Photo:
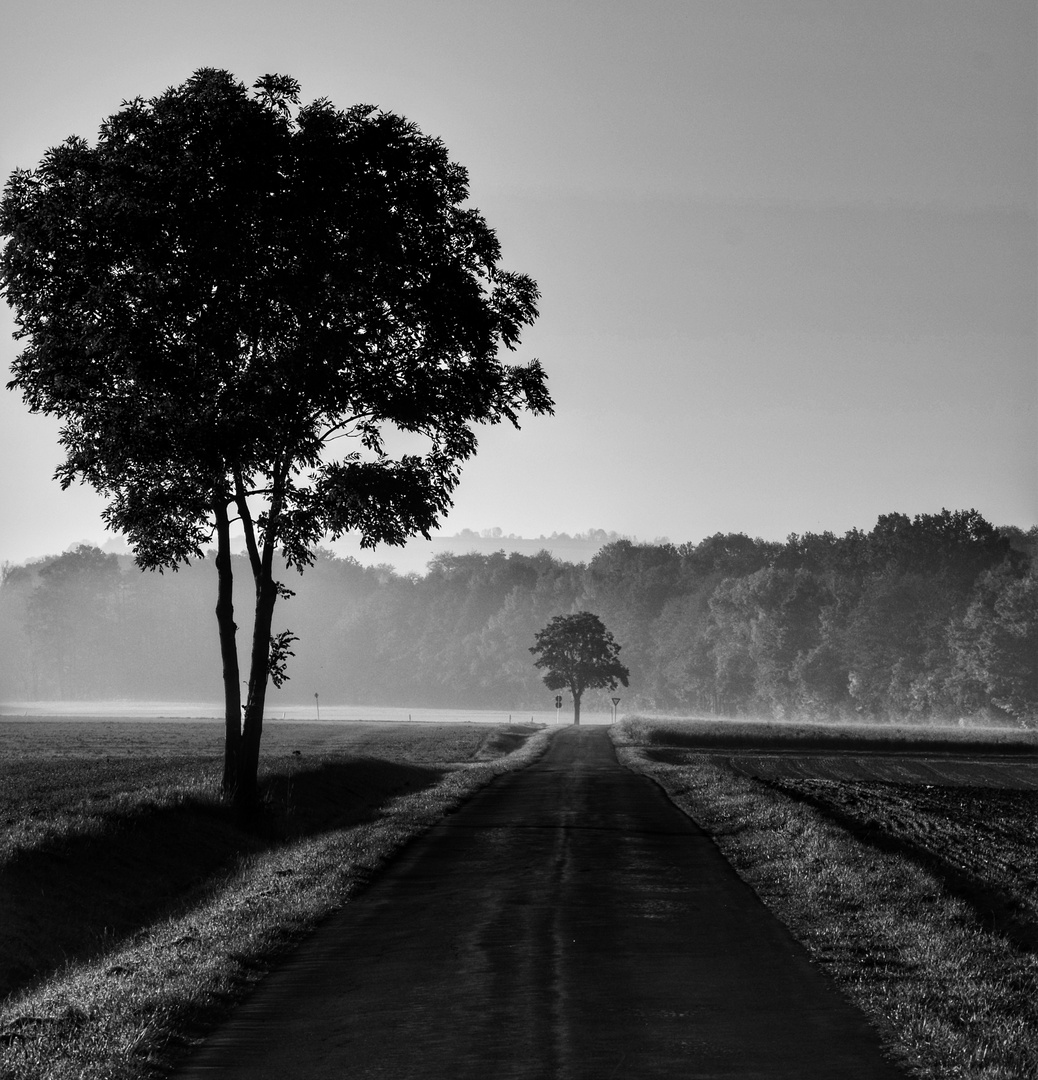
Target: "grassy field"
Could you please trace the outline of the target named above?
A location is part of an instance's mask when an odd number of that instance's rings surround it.
[[[828,735],[815,725],[761,726],[708,722],[634,721],[613,729],[621,760],[660,781],[671,797],[713,836],[723,853],[843,990],[870,1015],[892,1053],[913,1075],[941,1080],[1017,1080],[1038,1075],[1038,866],[1033,852],[1038,813],[1038,748],[1031,733],[906,728],[898,739],[890,731],[849,725]]]
[[[549,732],[530,725],[269,723],[265,728],[261,776],[263,809],[258,822],[243,830],[219,797],[221,724],[210,722],[0,721],[0,890],[0,1077],[134,1079],[162,1072],[229,1011],[273,962],[329,913],[351,899],[395,851],[499,773],[523,766],[543,751]]]

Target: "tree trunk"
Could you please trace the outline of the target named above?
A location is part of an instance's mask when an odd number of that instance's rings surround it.
[[[581,692],[573,691],[574,713],[574,725],[580,725]]]
[[[260,574],[256,583],[256,607],[250,666],[249,685],[242,735],[238,786],[235,795],[235,804],[248,812],[254,809],[258,798],[258,764],[269,669],[272,618],[278,591],[272,579],[269,559],[265,556]]]
[[[225,703],[225,752],[222,788],[225,795],[234,796],[239,780],[242,721],[240,673],[236,642],[236,625],[234,621],[232,595],[233,583],[227,505],[218,499],[214,508],[218,544],[216,562],[218,578],[218,598],[216,608],[222,663]]]

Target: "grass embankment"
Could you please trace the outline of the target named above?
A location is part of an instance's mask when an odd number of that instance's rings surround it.
[[[0,956],[5,960],[0,982],[0,1077],[128,1080],[163,1072],[240,1000],[278,957],[360,890],[398,849],[499,774],[525,765],[542,753],[550,734],[530,726],[449,725],[273,726],[262,775],[263,811],[258,821],[244,830],[218,796],[219,757],[183,755],[101,761],[32,754],[33,743],[56,731],[12,724],[4,728],[5,742],[16,751],[0,770]]]
[[[1038,959],[1030,949],[1038,922],[1033,858],[1024,846],[1038,819],[1034,793],[859,780],[761,780],[739,771],[747,762],[716,752],[697,752],[697,733],[678,723],[629,721],[613,734],[622,761],[658,780],[673,800],[713,836],[724,855],[850,998],[870,1016],[893,1055],[915,1076],[944,1080],[1011,1080],[1038,1075]],[[880,761],[856,762],[851,755],[847,771],[882,771]],[[893,775],[905,772],[903,752],[891,762]],[[784,752],[796,754],[796,743],[785,742]],[[985,747],[972,747],[983,758]]]

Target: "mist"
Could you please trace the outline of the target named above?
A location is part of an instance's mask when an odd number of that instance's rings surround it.
[[[883,515],[870,532],[807,534],[777,544],[733,532],[681,545],[610,539],[585,561],[565,561],[548,551],[506,551],[512,537],[472,534],[456,539],[469,550],[437,552],[421,575],[323,552],[303,574],[283,566],[279,578],[295,594],[277,604],[274,630],[295,633],[284,688],[268,692],[268,715],[351,706],[541,712],[552,705],[528,649],[553,615],[587,609],[599,615],[619,642],[632,679],[623,710],[829,720],[979,720],[1026,724],[1038,717],[1038,624],[1034,568],[1038,529],[994,528],[972,510],[934,515]],[[220,702],[223,694],[215,615],[216,577],[211,555],[176,572],[141,572],[129,557],[82,545],[61,555],[6,568],[0,596],[0,702],[64,701]],[[252,583],[247,558],[234,558],[239,653],[249,647]],[[588,694],[589,709],[608,712],[608,693]]]

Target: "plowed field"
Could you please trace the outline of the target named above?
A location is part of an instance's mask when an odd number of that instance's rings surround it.
[[[952,891],[968,901],[994,928],[1027,949],[1038,948],[1038,859],[1035,848],[1038,823],[1038,763],[1017,758],[940,756],[934,757],[840,753],[797,755],[779,754],[738,756],[729,761],[738,772],[764,781],[786,794],[811,804],[857,835],[885,849],[899,851],[939,875]]]
[[[890,783],[916,787],[948,786],[1005,789],[1038,790],[1038,759],[1021,759],[1021,755],[963,754],[920,755],[841,751],[837,753],[808,753],[802,752],[741,755],[731,759],[732,765],[744,774],[767,780],[813,780],[850,782],[865,781]]]

